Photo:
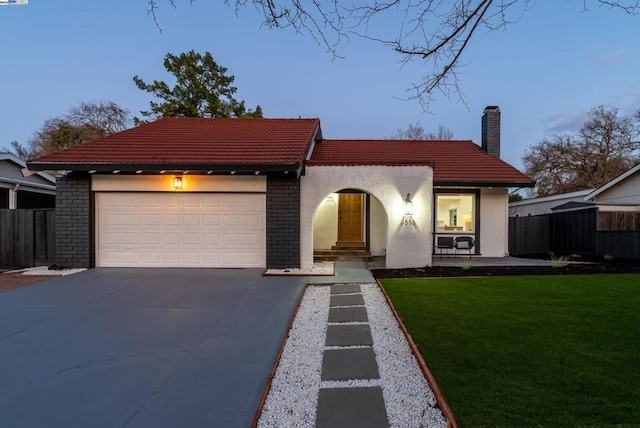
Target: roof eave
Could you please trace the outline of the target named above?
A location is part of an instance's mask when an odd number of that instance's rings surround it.
[[[472,181],[434,181],[433,186],[440,186],[471,187],[503,187],[507,188],[512,187],[528,187],[530,188],[535,187],[535,182],[494,182]]]
[[[209,164],[187,163],[176,164],[158,163],[128,163],[124,164],[112,163],[78,163],[30,162],[28,165],[30,169],[43,171],[50,170],[62,170],[82,172],[112,172],[115,170],[122,172],[136,172],[140,170],[147,172],[164,171],[189,171],[225,173],[275,173],[294,172],[299,175],[300,163],[268,164]]]

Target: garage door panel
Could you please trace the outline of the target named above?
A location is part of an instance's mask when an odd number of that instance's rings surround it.
[[[148,226],[160,226],[162,223],[162,216],[159,214],[145,214],[142,220],[143,220],[144,224]]]
[[[140,244],[141,238],[140,233],[130,232],[122,232],[120,233],[113,233],[106,237],[106,243],[115,247],[121,247],[126,248],[132,246],[136,246]]]
[[[262,267],[266,265],[265,210],[265,194],[157,193],[105,193],[96,193],[96,242],[97,266],[125,266]]]
[[[241,266],[248,264],[253,264],[257,263],[260,257],[259,253],[254,253],[238,252],[230,251],[223,254],[223,263],[228,266],[232,267],[236,267]]]
[[[224,234],[224,243],[225,247],[229,248],[247,246],[254,246],[260,243],[260,235],[256,233],[235,233],[231,234]]]
[[[202,226],[202,215],[184,215],[183,220],[184,218],[184,225],[187,227],[198,227]]]
[[[253,198],[238,198],[233,195],[228,194],[223,196],[223,202],[225,209],[232,209],[237,208],[236,212],[237,211],[241,212],[248,208],[257,208],[261,206],[261,201],[257,199]]]
[[[221,225],[221,221],[222,219],[220,215],[205,214],[203,217],[204,225],[207,226],[215,227]],[[206,208],[210,208],[212,207],[208,207]]]
[[[164,214],[162,217],[162,225],[165,226],[171,227],[172,226],[180,226],[182,223],[182,215],[178,213],[174,214]]]
[[[257,227],[260,223],[260,216],[253,214],[248,214],[239,213],[235,214],[228,214],[224,216],[224,225],[228,227]]]
[[[220,245],[222,241],[222,235],[217,233],[205,233],[204,236],[204,244],[207,246],[212,246],[216,247]]]
[[[162,244],[162,234],[160,233],[144,233],[143,236],[143,245],[148,248],[148,247],[153,246],[158,246]]]
[[[158,251],[145,251],[142,257],[143,263],[148,266],[162,266],[162,256],[163,258],[162,252]]]
[[[137,227],[140,223],[140,215],[134,214],[115,214],[117,215],[110,216],[107,220],[106,224],[116,226],[126,226]],[[127,208],[132,208],[130,207],[124,207]],[[135,209],[136,207],[132,207]]]
[[[202,239],[201,235],[197,234],[185,234],[184,237],[184,241],[183,241],[186,246],[195,246],[200,247],[202,244]]]

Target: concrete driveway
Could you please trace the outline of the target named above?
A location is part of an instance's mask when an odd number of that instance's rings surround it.
[[[0,294],[0,427],[245,427],[250,425],[295,306],[307,277],[263,277],[260,270],[196,269],[110,269],[102,268],[54,279]]]

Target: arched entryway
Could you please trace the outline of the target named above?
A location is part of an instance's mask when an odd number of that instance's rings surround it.
[[[388,221],[387,214],[381,202],[374,196],[360,189],[339,189],[330,193],[321,201],[314,214],[313,221],[313,247],[315,259],[326,260],[348,257],[384,257],[386,253],[388,232],[387,234]]]
[[[417,267],[431,264],[432,248],[433,188],[432,183],[433,171],[431,167],[422,165],[393,166],[376,165],[372,166],[306,166],[305,173],[301,178],[300,231],[300,253],[301,267],[306,269],[313,266],[314,250],[319,233],[337,241],[337,223],[334,219],[335,232],[323,229],[323,225],[330,225],[330,221],[322,223],[319,209],[327,203],[327,198],[334,193],[353,190],[370,195],[370,200],[377,200],[385,216],[379,216],[379,221],[385,225],[378,227],[370,222],[369,233],[384,236],[381,240],[385,256],[385,267],[390,268]],[[405,199],[410,194],[413,205],[412,223],[402,222],[405,215]],[[375,245],[372,237],[370,243],[371,249]],[[337,209],[337,202],[334,195],[335,209]],[[337,220],[337,213],[333,218]]]

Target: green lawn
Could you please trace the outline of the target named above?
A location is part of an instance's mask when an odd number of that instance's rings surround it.
[[[624,275],[591,275],[496,277],[440,279],[386,279],[381,281],[433,374],[461,427],[533,427],[640,426],[640,274]]]

